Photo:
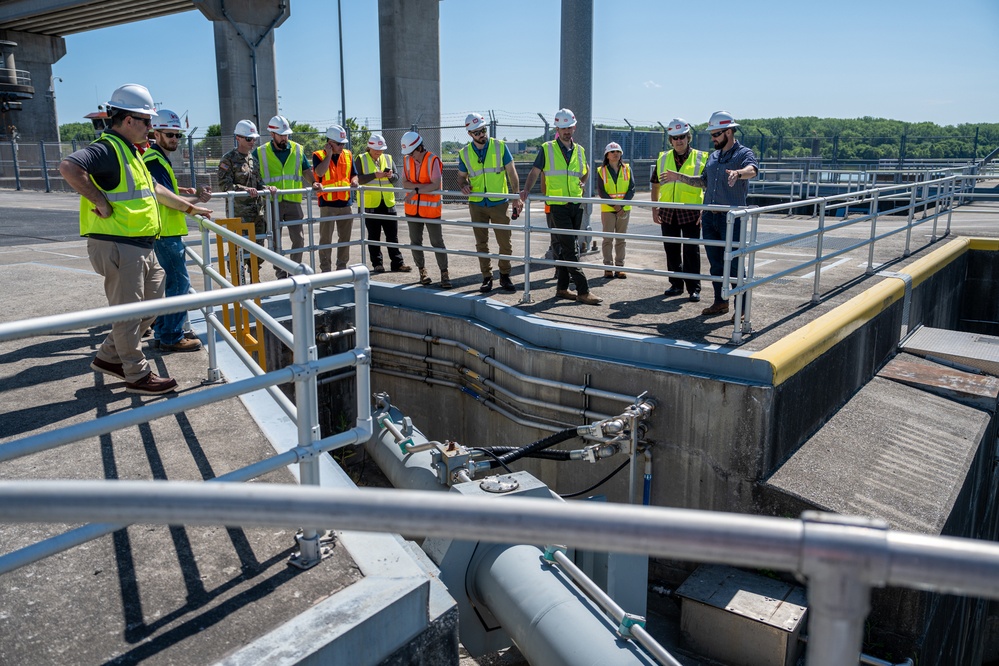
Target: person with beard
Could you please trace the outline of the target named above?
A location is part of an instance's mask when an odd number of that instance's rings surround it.
[[[191,203],[205,203],[211,199],[211,188],[204,186],[193,188],[179,186],[169,156],[178,149],[183,133],[179,116],[171,110],[160,109],[152,124],[155,142],[143,154],[143,160],[154,180]],[[154,245],[155,254],[165,273],[165,297],[189,294],[191,283],[187,268],[183,237],[189,233],[185,214],[160,204],[161,233]],[[191,352],[200,350],[203,346],[194,334],[185,332],[186,311],[158,316],[153,325],[154,335],[160,350],[166,352]]]
[[[461,191],[468,196],[470,220],[474,223],[487,223],[495,225],[509,225],[511,219],[508,213],[510,202],[505,198],[495,199],[478,196],[484,193],[501,194],[519,191],[519,178],[509,150],[504,142],[488,136],[488,130],[485,119],[481,114],[473,113],[466,116],[465,127],[472,141],[459,151],[458,162],[458,178]],[[512,293],[517,290],[510,277],[511,262],[501,258],[498,262],[500,287],[505,292]],[[490,257],[478,257],[483,280],[479,292],[486,293],[493,289],[493,278]],[[495,233],[500,255],[512,255],[511,231],[495,229]],[[489,253],[489,229],[473,227],[476,252]],[[513,199],[514,214],[518,216],[524,204],[518,199]]]
[[[673,118],[667,130],[672,149],[659,154],[651,179],[651,201],[658,201],[701,205],[704,199],[704,189],[679,183],[660,185],[660,174],[669,170],[681,172],[690,176],[699,176],[703,171],[709,156],[706,152],[691,149],[691,128],[683,118]],[[661,232],[664,237],[696,239],[700,236],[701,210],[669,207],[653,209],[653,221],[661,226]],[[701,270],[700,245],[693,243],[664,242],[668,271],[678,273],[699,274]],[[700,301],[701,284],[699,280],[669,277],[670,287],[663,293],[667,297],[682,295],[686,284],[690,302]]]
[[[315,189],[321,189],[321,185],[315,181],[312,167],[302,145],[289,139],[293,131],[288,120],[284,116],[276,115],[270,119],[267,128],[271,136],[271,141],[254,149],[265,185],[275,187],[279,190],[301,189],[306,185]],[[304,218],[302,193],[280,193],[278,197],[278,208],[279,218],[282,222],[300,220]],[[292,250],[304,247],[304,233],[302,224],[287,226]],[[287,272],[276,266],[275,273],[278,280],[287,277]],[[291,262],[301,263],[302,252],[290,254]],[[276,228],[275,235],[281,231]]]
[[[711,136],[715,150],[710,155],[702,173],[695,176],[665,169],[659,179],[661,184],[678,182],[705,190],[704,204],[737,207],[746,207],[748,195],[748,182],[759,173],[759,164],[753,151],[735,140],[734,129],[739,126],[727,111],[718,111],[711,115],[707,129]],[[705,211],[701,215],[702,238],[706,240],[724,241],[726,234],[726,213]],[[709,263],[711,276],[722,276],[724,267],[724,248],[720,246],[706,246],[705,250]],[[701,312],[706,316],[729,313],[729,302],[721,298],[722,282],[713,282],[714,294],[714,303]],[[734,279],[738,274],[738,264],[736,259],[731,259],[730,276]],[[733,242],[740,241],[740,228],[737,224],[733,231]]]

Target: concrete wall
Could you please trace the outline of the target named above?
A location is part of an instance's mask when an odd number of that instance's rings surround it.
[[[993,335],[999,335],[999,299],[995,297],[994,290],[999,283],[999,253],[992,251],[980,251],[970,250],[968,254],[966,274],[966,287],[961,298],[959,321],[956,330]]]
[[[52,65],[66,54],[65,42],[63,38],[9,30],[0,30],[0,40],[14,41],[19,45],[13,51],[16,69],[28,71],[35,92],[33,98],[22,102],[22,110],[5,114],[3,120],[17,127],[22,141],[40,141],[55,142],[58,138],[58,121],[54,94],[49,92],[52,81]],[[76,122],[81,119],[73,118],[65,122]],[[110,96],[110,90],[105,93]]]

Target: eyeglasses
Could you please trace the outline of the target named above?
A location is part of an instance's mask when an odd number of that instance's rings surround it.
[[[484,128],[478,130],[472,131],[469,133],[473,136],[480,136],[484,135],[488,131]]]
[[[129,117],[135,120],[142,122],[146,127],[151,127],[151,118],[145,118],[138,116],[130,114],[129,113]]]
[[[178,139],[183,137],[183,133],[160,132],[166,138],[174,139],[174,138]]]
[[[250,137],[237,135],[237,138],[251,143],[256,141],[256,137]]]
[[[671,136],[669,137],[671,141],[678,142],[683,140],[687,140],[689,137],[685,134],[686,135],[675,136]]]
[[[719,131],[713,132],[710,134],[712,138],[717,138],[724,134],[725,131],[728,131],[726,130],[721,130]]]

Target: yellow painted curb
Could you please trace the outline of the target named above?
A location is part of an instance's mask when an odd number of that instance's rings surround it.
[[[887,279],[764,349],[752,354],[752,358],[768,361],[771,365],[774,387],[782,383],[904,296],[904,282],[896,279]],[[900,270],[911,276],[913,287],[921,283],[970,249],[999,249],[999,240],[958,238]]]

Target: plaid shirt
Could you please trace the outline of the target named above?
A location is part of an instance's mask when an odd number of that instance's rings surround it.
[[[680,226],[697,223],[700,218],[701,211],[697,210],[691,210],[684,208],[658,208],[660,222],[663,224]],[[686,154],[682,156],[674,152],[674,159],[678,169],[683,165],[686,160],[692,153],[689,149]],[[657,174],[657,165],[653,172],[650,183],[658,183],[659,174]]]

